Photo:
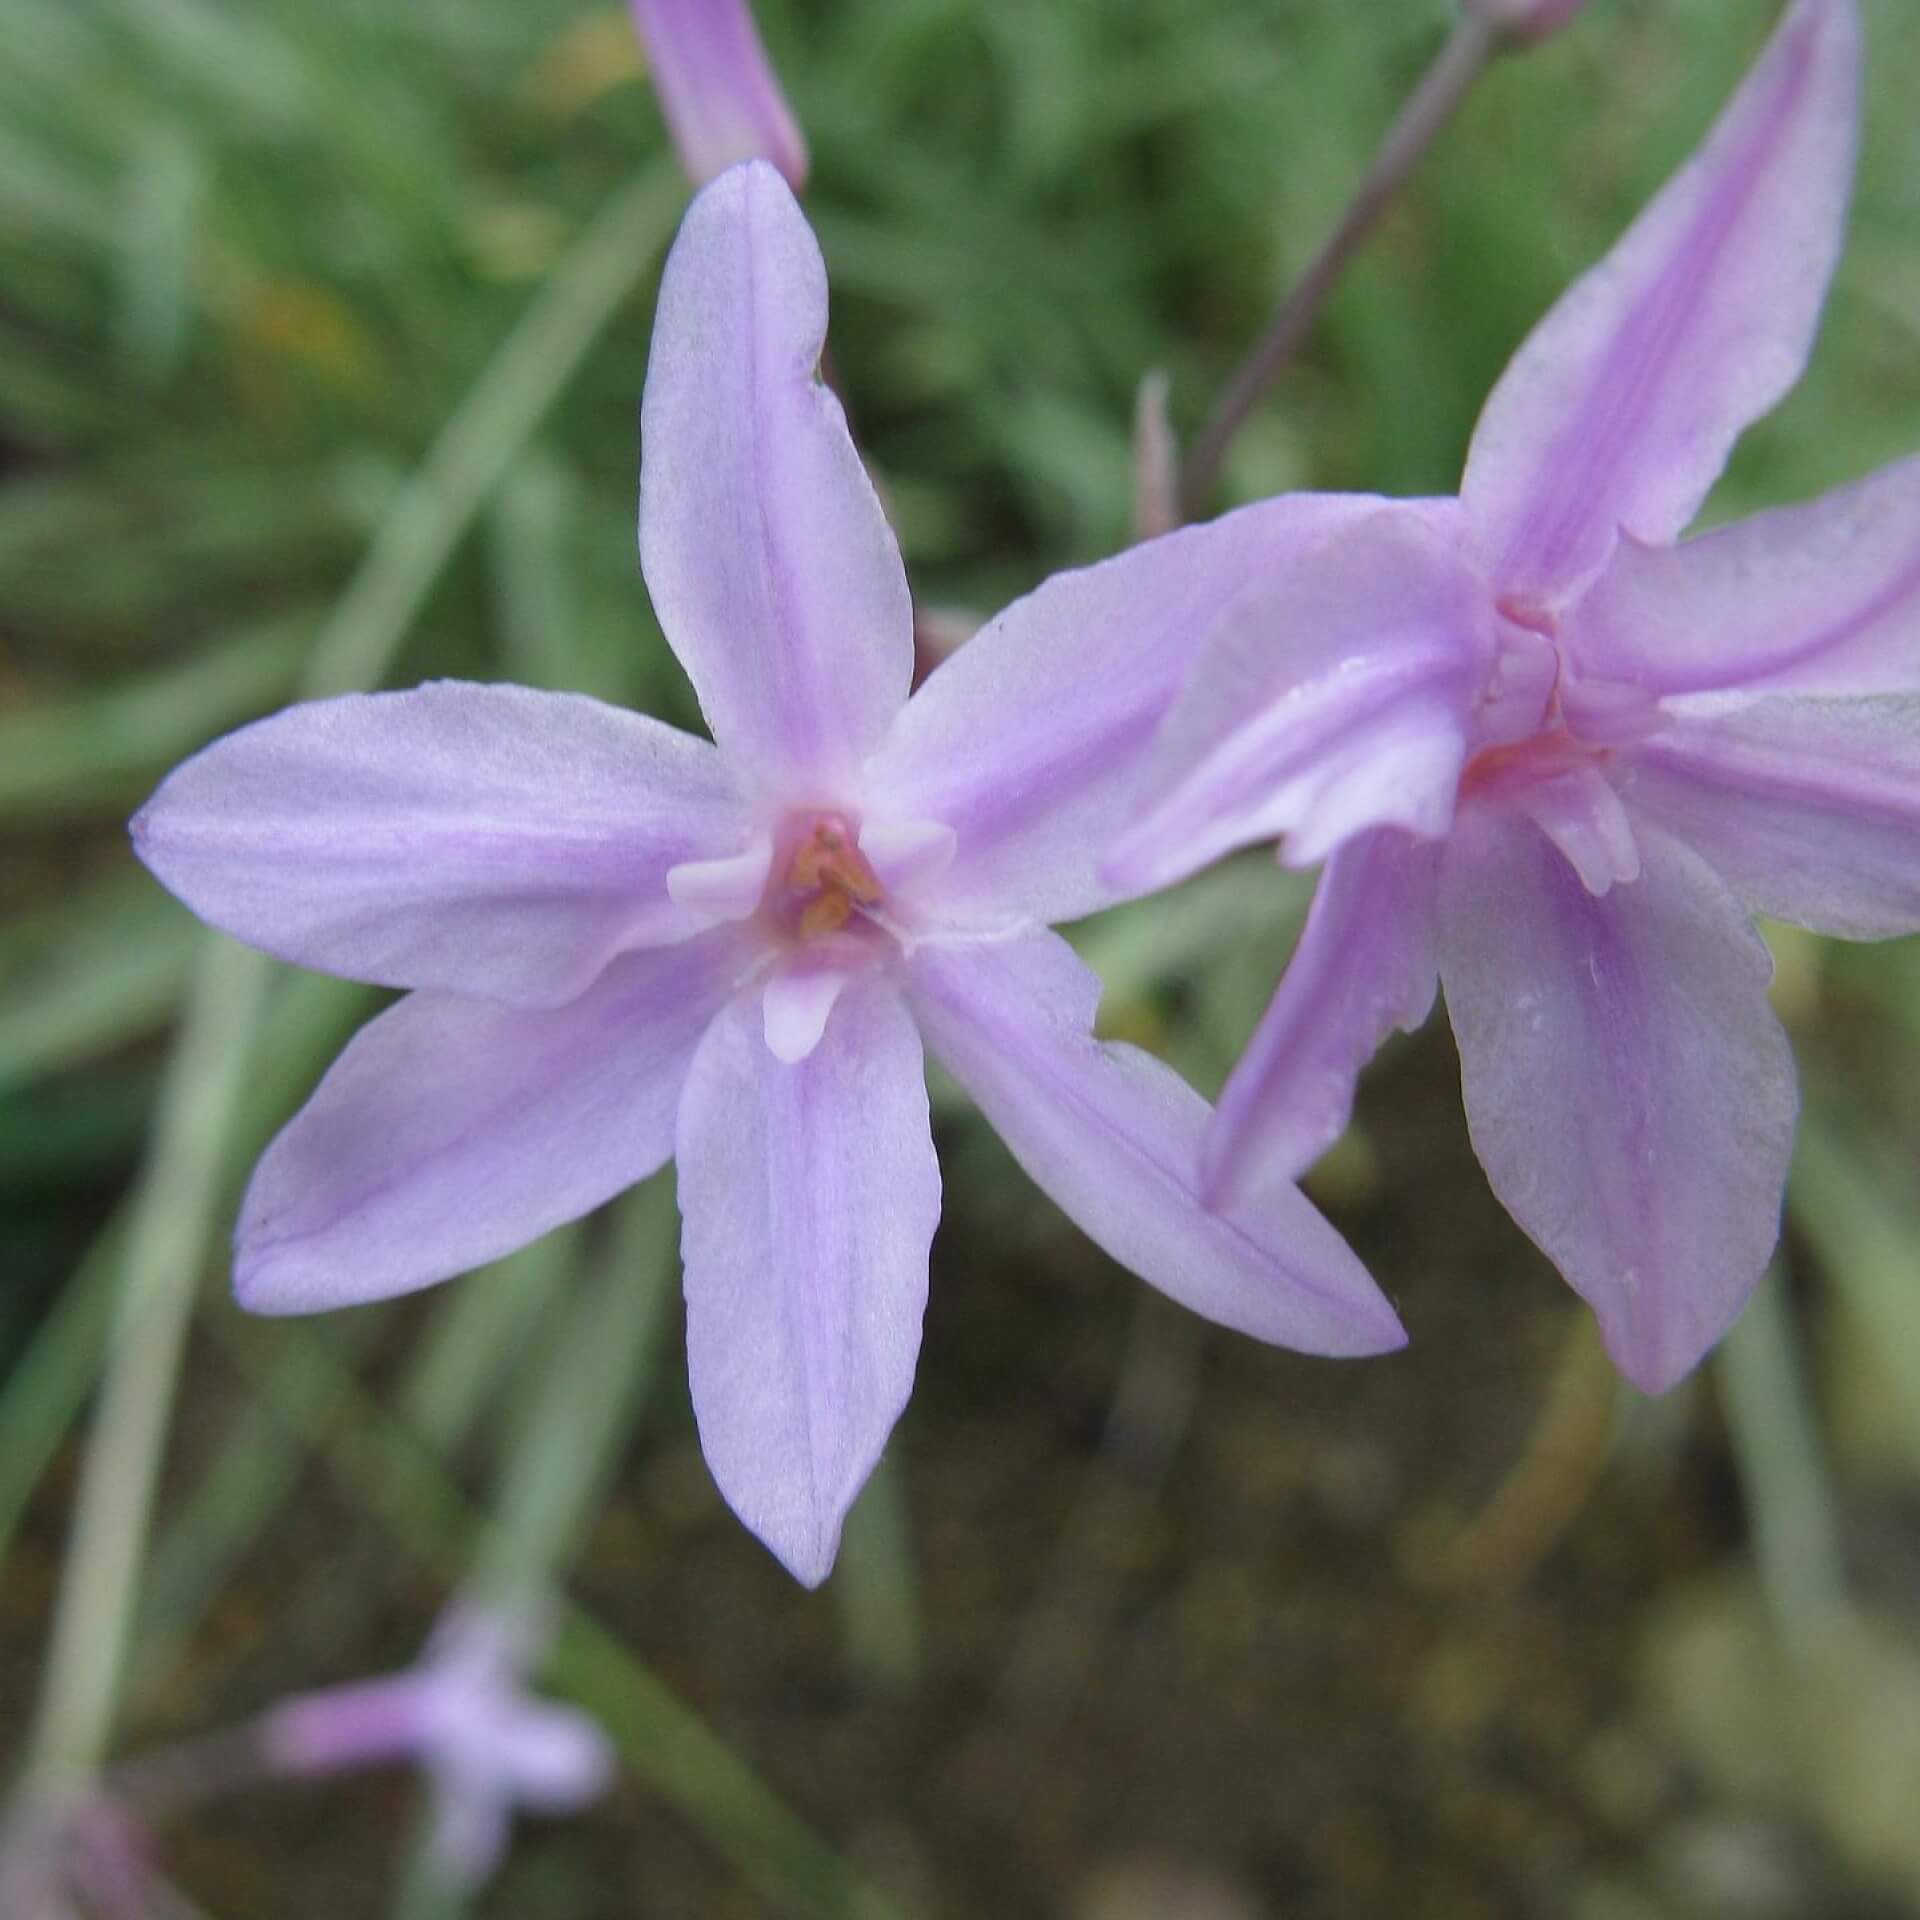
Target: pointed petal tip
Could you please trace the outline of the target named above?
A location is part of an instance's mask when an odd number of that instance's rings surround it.
[[[1397,1312],[1382,1292],[1379,1296],[1375,1322],[1374,1345],[1356,1351],[1353,1357],[1379,1357],[1402,1350],[1410,1345],[1410,1338]]]
[[[782,1542],[763,1532],[760,1536],[762,1542],[793,1578],[807,1591],[816,1591],[824,1584],[837,1559],[841,1529],[837,1522],[831,1529],[789,1542]]]
[[[1649,1340],[1642,1329],[1609,1325],[1605,1318],[1600,1321],[1603,1344],[1616,1370],[1631,1387],[1649,1397],[1659,1397],[1674,1389],[1696,1370],[1718,1340],[1718,1335],[1703,1343],[1695,1339],[1675,1348],[1657,1339]]]
[[[288,1268],[288,1263],[275,1259],[279,1250],[274,1244],[248,1244],[236,1238],[230,1286],[236,1304],[249,1313],[263,1317],[292,1317],[315,1311],[310,1279]]]

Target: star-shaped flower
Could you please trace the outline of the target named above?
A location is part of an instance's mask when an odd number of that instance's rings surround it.
[[[415,1289],[497,1257],[677,1159],[693,1401],[707,1458],[735,1511],[809,1584],[831,1566],[843,1517],[911,1391],[940,1195],[923,1075],[923,1035],[1033,1176],[1098,1244],[1176,1300],[1256,1337],[1324,1354],[1369,1354],[1401,1345],[1399,1322],[1339,1237],[1289,1183],[1268,1183],[1216,1213],[1197,1194],[1206,1104],[1155,1059],[1093,1038],[1098,982],[1049,926],[1112,900],[1095,861],[1127,816],[1143,747],[1191,659],[1189,635],[1262,565],[1377,510],[1379,502],[1303,498],[1275,503],[1048,582],[972,639],[909,699],[913,619],[898,551],[834,398],[814,376],[826,326],[826,278],[814,239],[780,175],[760,161],[727,172],[694,201],[664,276],[643,414],[641,557],[659,619],[694,684],[717,745],[582,698],[457,683],[308,704],[239,731],[175,772],[135,824],[141,857],[205,919],[297,963],[416,991],[363,1030],[258,1166],[238,1222],[235,1285],[244,1305],[275,1313],[335,1307]]]
[[[430,1840],[437,1869],[452,1884],[473,1888],[491,1876],[504,1852],[515,1806],[550,1814],[575,1812],[603,1794],[614,1772],[613,1752],[600,1728],[583,1712],[529,1696],[522,1683],[540,1636],[532,1619],[463,1603],[445,1617],[417,1667],[406,1672],[295,1696],[266,1711],[257,1728],[262,1759],[272,1771],[297,1776],[330,1774],[405,1761],[419,1766],[433,1794]]]
[[[1211,1191],[1236,1193],[1252,1168],[1297,1173],[1346,1123],[1355,1072],[1391,1028],[1419,1024],[1441,983],[1460,1051],[1470,1133],[1496,1194],[1594,1309],[1620,1368],[1650,1391],[1677,1381],[1729,1326],[1774,1247],[1797,1106],[1790,1047],[1766,999],[1771,967],[1749,909],[1858,939],[1920,928],[1920,461],[1910,460],[1824,498],[1677,544],[1744,428],[1798,379],[1840,245],[1856,143],[1860,40],[1852,0],[1798,0],[1701,149],[1523,345],[1480,417],[1458,501],[1402,503],[1270,573],[1219,625],[1165,726],[1145,819],[1117,846],[1107,871],[1128,885],[1164,884],[1235,846],[1283,835],[1290,863],[1328,862],[1298,954],[1221,1102],[1205,1154]]]

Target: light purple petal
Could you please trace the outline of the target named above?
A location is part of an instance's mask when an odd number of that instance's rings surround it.
[[[1405,1344],[1398,1319],[1344,1241],[1294,1186],[1276,1181],[1216,1213],[1199,1194],[1199,1155],[1210,1109],[1167,1065],[1133,1048],[1103,1044],[1091,1034],[1100,983],[1056,934],[1034,932],[1006,939],[928,944],[910,962],[911,999],[931,1048],[966,1089],[1031,1177],[1097,1245],[1171,1298],[1209,1319],[1279,1345],[1336,1356],[1374,1355]]]
[[[842,969],[831,965],[798,963],[782,966],[768,976],[763,992],[763,1022],[765,1042],[777,1059],[791,1066],[805,1059],[819,1044],[833,1007],[850,976]]]
[[[808,157],[804,139],[776,79],[746,0],[630,0],[636,28],[648,56],[658,98],[683,167],[698,187],[737,162],[757,157],[774,163],[797,192],[806,182]]]
[[[271,1144],[253,1174],[236,1231],[235,1290],[243,1306],[265,1313],[297,1313],[346,1306],[415,1290],[504,1255],[644,1178],[669,1158],[680,1088],[701,1035],[731,992],[741,955],[733,936],[722,932],[681,946],[621,956],[578,1000],[558,1009],[522,1010],[446,994],[416,993],[377,1018],[355,1037],[304,1108]]]
[[[1605,556],[1619,528],[1647,541],[1670,541],[1693,517],[1741,431],[1785,394],[1803,368],[1839,248],[1856,142],[1860,49],[1853,0],[1795,0],[1766,50],[1708,137],[1599,265],[1577,282],[1523,345],[1488,401],[1475,434],[1462,491],[1500,594],[1548,604]]]
[[[1631,1381],[1649,1392],[1673,1386],[1725,1332],[1758,1281],[1776,1241],[1797,1103],[1790,1045],[1767,1000],[1770,958],[1742,908],[1702,859],[1648,824],[1640,827],[1641,878],[1596,898],[1537,829],[1504,808],[1466,807],[1444,854],[1439,889],[1440,968],[1458,1048],[1473,1144],[1500,1201],[1596,1311],[1610,1353]]]
[[[1626,790],[1632,809],[1656,820],[1710,861],[1750,908],[1854,940],[1878,938],[1920,930],[1920,694],[1850,699],[1780,696],[1707,698],[1687,703],[1665,730],[1632,752]]]
[[[537,1811],[553,1814],[576,1811],[604,1794],[616,1770],[609,1738],[589,1716],[579,1710],[539,1700],[519,1698],[503,1704],[496,1736],[500,1775],[517,1802]]]
[[[405,1673],[315,1691],[283,1700],[262,1715],[257,1730],[266,1766],[272,1771],[295,1775],[335,1773],[421,1757],[433,1720],[433,1682],[429,1675]]]
[[[1434,851],[1403,834],[1382,829],[1354,838],[1330,858],[1296,949],[1265,1016],[1227,1082],[1203,1150],[1202,1170],[1208,1197],[1248,1192],[1258,1174],[1294,1178],[1333,1144],[1349,1123],[1357,1075],[1393,1028],[1411,1031],[1426,1019],[1437,990],[1433,919]]]
[[[912,610],[898,549],[835,398],[815,374],[827,326],[827,285],[818,246],[785,181],[763,161],[727,171],[694,200],[667,263],[658,305],[642,415],[641,552],[646,579],[664,632],[691,678],[716,739],[744,777],[778,798],[833,799],[879,741],[907,696],[913,665]]]
[[[1632,882],[1639,877],[1640,858],[1631,820],[1614,782],[1598,766],[1580,763],[1554,775],[1525,782],[1513,794],[1513,804],[1539,828],[1574,869],[1589,892],[1602,895],[1615,884]]]
[[[714,1023],[696,1057],[681,1106],[677,1149],[692,1398],[706,1457],[727,1502],[803,1584],[818,1585],[832,1565],[846,1511],[872,1470],[911,1392],[927,1292],[928,1252],[941,1205],[919,1038],[895,990],[870,979],[843,993],[819,1045],[797,1066],[776,1059],[762,1037],[760,1008],[745,997]]]
[[[1920,459],[1909,459],[1808,503],[1760,515],[1670,548],[1625,540],[1566,623],[1568,647],[1584,670],[1667,695],[1738,687],[1748,691],[1867,694],[1920,689]]]
[[[1310,865],[1351,834],[1389,824],[1431,837],[1446,832],[1465,755],[1470,704],[1488,666],[1491,644],[1475,581],[1460,559],[1445,516],[1426,506],[1374,512],[1240,597],[1215,625],[1198,664],[1166,719],[1147,778],[1145,815],[1111,850],[1106,869],[1122,884],[1144,892],[1183,877],[1235,848],[1286,834],[1289,863]]]
[[[915,694],[878,755],[870,775],[869,800],[890,814],[944,823],[956,833],[955,862],[940,882],[941,900],[956,913],[1051,922],[1079,917],[1118,897],[1097,873],[1099,856],[1133,815],[1148,744],[1214,619],[1249,582],[1286,565],[1384,504],[1365,496],[1294,494],[1140,545],[1095,566],[1058,575],[1007,608],[939,667]]]
[[[577,995],[619,950],[684,939],[701,924],[667,897],[668,867],[738,841],[745,805],[711,746],[653,721],[579,696],[442,681],[405,693],[354,695],[296,706],[226,736],[173,772],[132,824],[136,850],[159,879],[207,922],[288,961],[380,985],[441,988],[529,1005],[556,1005]]]

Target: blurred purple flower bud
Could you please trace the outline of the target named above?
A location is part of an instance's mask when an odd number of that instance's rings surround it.
[[[477,1886],[491,1874],[501,1856],[515,1803],[549,1814],[576,1811],[604,1792],[613,1771],[612,1753],[601,1731],[584,1713],[531,1698],[520,1687],[536,1639],[524,1619],[463,1607],[447,1616],[418,1667],[410,1672],[294,1697],[264,1715],[260,1736],[268,1766],[278,1773],[311,1777],[408,1759],[425,1771],[434,1799],[432,1844],[443,1876],[460,1886]]]
[[[1567,25],[1586,4],[1588,0],[1466,0],[1468,10],[1513,40],[1530,45],[1543,40]]]
[[[753,157],[771,160],[797,192],[805,183],[809,166],[806,144],[773,71],[746,0],[631,0],[634,23],[651,65],[656,91],[681,161],[698,188],[734,164]]]

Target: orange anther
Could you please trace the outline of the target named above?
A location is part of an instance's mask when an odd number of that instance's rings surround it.
[[[845,892],[834,887],[819,893],[802,911],[798,924],[798,931],[802,939],[811,939],[843,929],[851,919],[854,911],[854,903]]]

